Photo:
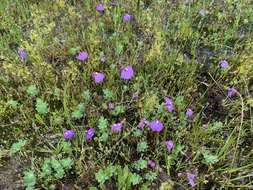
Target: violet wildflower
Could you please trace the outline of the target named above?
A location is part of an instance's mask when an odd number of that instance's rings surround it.
[[[95,83],[98,83],[96,84],[103,82],[103,81],[105,77],[106,76],[102,73],[98,72],[94,72],[93,71],[92,76],[95,81]]]
[[[122,122],[118,123],[116,123],[112,125],[111,126],[111,131],[114,133],[121,132],[122,130],[122,126],[123,128]]]
[[[193,114],[193,110],[191,108],[187,108],[186,112],[186,116],[189,118],[192,118]]]
[[[19,48],[18,51],[19,56],[22,62],[23,61],[26,59],[27,55],[27,53],[25,49],[23,48]]]
[[[153,160],[149,160],[148,162],[148,166],[153,169],[156,167],[156,162]]]
[[[174,144],[172,140],[167,140],[169,141],[165,141],[165,144],[168,151],[171,152],[174,147]]]
[[[167,109],[169,112],[173,112],[174,111],[174,107],[173,100],[171,98],[167,97],[164,98],[165,102],[165,105]]]
[[[125,15],[124,13],[123,20],[125,22],[130,22],[132,18],[132,15],[126,13]]]
[[[121,69],[121,79],[128,80],[130,80],[134,75],[134,71],[132,65],[129,65]]]
[[[237,90],[233,87],[229,87],[231,88],[228,88],[228,97],[230,97],[230,98],[236,95],[237,94]]]
[[[220,67],[223,69],[225,69],[229,67],[229,65],[227,61],[225,60],[221,60],[219,63]]]
[[[84,52],[80,52],[76,57],[76,59],[82,61],[86,61],[88,58],[89,57],[87,52],[83,51]]]
[[[96,10],[101,13],[103,13],[105,9],[104,5],[103,4],[99,4],[96,6]]]
[[[108,107],[110,110],[114,109],[115,105],[114,107],[114,103],[110,102],[108,103]]]
[[[147,125],[150,123],[144,118],[142,119],[141,120],[138,125],[138,129],[139,128],[143,130],[146,124]]]
[[[191,173],[187,172],[187,176],[188,182],[191,186],[191,187],[195,187],[196,185],[196,174]]]
[[[92,140],[93,137],[95,133],[95,129],[93,128],[89,128],[86,132],[86,140],[88,141]]]
[[[75,135],[75,131],[73,130],[66,130],[64,133],[64,139],[67,140],[68,140],[74,137]]]
[[[162,131],[164,127],[163,123],[159,120],[157,119],[158,120],[151,121],[149,124],[149,126],[153,132],[161,132]]]

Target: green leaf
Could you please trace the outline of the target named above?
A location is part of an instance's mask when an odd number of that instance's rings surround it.
[[[71,169],[71,168],[73,164],[73,160],[70,158],[63,159],[61,160],[57,160],[53,158],[54,159],[46,159],[43,164],[42,169],[41,175],[45,180],[45,182],[49,182],[56,179],[60,179],[64,177],[65,173],[65,171]]]
[[[151,184],[148,183],[143,184],[140,188],[140,190],[150,190],[149,185]]]
[[[157,177],[157,173],[155,172],[149,172],[145,174],[144,177],[145,179],[151,182],[155,180]]]
[[[36,109],[39,114],[44,114],[48,113],[49,109],[48,108],[48,104],[41,99],[39,98],[37,98],[36,103]]]
[[[29,171],[24,172],[23,183],[24,181],[24,186],[25,186],[27,190],[31,190],[35,188],[34,187],[36,183],[36,177],[33,171],[31,170]]]
[[[61,94],[61,90],[59,88],[55,88],[53,93],[55,97],[57,97],[59,99]]]
[[[12,107],[10,108],[17,109],[18,107],[18,102],[14,100],[10,100],[9,102],[8,100],[8,104]]]
[[[99,138],[102,142],[106,142],[108,140],[109,136],[107,132],[104,132]]]
[[[60,160],[61,165],[62,165],[65,170],[68,169],[70,169],[71,168],[73,164],[73,160],[69,158],[64,159]]]
[[[143,134],[142,130],[138,129],[134,130],[133,134],[135,137],[139,137]]]
[[[131,185],[131,179],[130,181],[131,173],[127,165],[125,165],[125,166],[122,170],[121,166],[117,166],[118,181],[117,179],[118,184],[117,184],[119,189],[123,190],[125,189],[129,189]]]
[[[217,155],[212,155],[209,151],[205,151],[203,156],[204,156],[205,161],[203,161],[207,164],[214,164],[218,162],[219,160]]]
[[[57,159],[52,159],[51,162],[52,167],[56,173],[54,173],[54,176],[58,179],[59,179],[63,178],[65,174],[64,169],[60,162],[61,161],[55,160]]]
[[[107,177],[108,175],[109,179],[111,177],[116,173],[116,167],[112,165],[111,165],[107,167],[105,171]]]
[[[182,96],[177,96],[175,100],[175,103],[176,107],[177,107],[182,110],[183,109],[185,109],[184,97]]]
[[[70,48],[68,52],[70,55],[74,55],[79,51],[80,51],[81,48],[79,47],[73,47],[71,48]]]
[[[27,142],[27,140],[19,140],[19,141],[13,144],[12,145],[10,151],[11,154],[14,154],[22,149],[23,145],[24,147]]]
[[[105,131],[107,129],[108,125],[108,120],[106,119],[102,116],[99,118],[98,124],[98,128],[102,131]]]
[[[72,118],[78,119],[82,118],[83,114],[83,113],[78,110],[74,110],[76,111],[72,112]]]
[[[72,112],[72,117],[76,119],[78,119],[82,118],[83,114],[83,113],[78,110],[74,110],[76,111]]]
[[[104,91],[103,89],[104,97],[107,101],[108,100],[112,99],[114,95],[113,93],[114,92],[108,89],[104,89]]]
[[[82,96],[84,99],[86,104],[87,103],[91,100],[91,97],[92,99],[91,94],[89,90],[84,90],[86,91],[83,91]]]
[[[104,184],[106,180],[110,179],[109,178],[106,174],[104,170],[102,169],[100,169],[95,175],[95,179],[97,180],[99,184]]]
[[[43,164],[42,168],[42,172],[41,175],[43,178],[47,178],[48,177],[52,174],[51,164],[50,161],[51,163],[50,159],[46,159]]]
[[[72,117],[76,119],[79,119],[83,117],[85,109],[85,105],[82,103],[80,103],[76,108],[74,111],[73,113],[72,111]]]
[[[125,107],[123,105],[120,105],[116,106],[112,112],[112,113],[114,116],[118,116],[120,114],[125,112]]]
[[[133,164],[133,167],[138,170],[141,170],[147,168],[147,161],[142,159],[141,159],[137,161]]]
[[[116,42],[116,51],[117,55],[121,54],[123,52],[124,46],[124,45],[117,41]]]
[[[172,190],[174,185],[175,184],[171,181],[165,181],[167,182],[162,182],[160,188],[160,190]]]
[[[27,90],[26,90],[29,95],[33,97],[37,95],[38,94],[38,90],[36,86],[35,85],[31,85],[29,86],[28,86]]]
[[[134,185],[140,184],[140,183],[142,179],[143,178],[139,175],[135,173],[134,172],[131,176],[130,180],[133,186]]]
[[[208,129],[208,130],[213,132],[218,131],[222,129],[224,127],[222,122],[215,122],[209,126]]]
[[[41,125],[45,125],[46,127],[46,124],[43,119],[39,114],[35,114],[35,118],[37,123]]]
[[[70,153],[72,151],[71,144],[69,141],[62,141],[61,143],[62,151],[65,153]]]
[[[137,144],[137,152],[145,152],[147,150],[148,146],[146,141],[142,142],[141,142]]]
[[[99,190],[95,187],[89,187],[89,190]]]

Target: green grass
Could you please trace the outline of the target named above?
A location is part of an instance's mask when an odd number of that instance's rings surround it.
[[[252,189],[253,154],[252,150],[253,120],[252,112],[253,102],[252,76],[253,72],[253,19],[252,14],[253,4],[251,0],[200,1],[192,2],[165,0],[111,1],[103,0],[106,10],[104,15],[94,10],[99,1],[85,0],[58,0],[54,1],[44,0],[2,0],[0,7],[0,171],[0,178],[11,159],[17,159],[22,169],[16,173],[13,183],[29,189],[59,189],[65,185],[75,189],[162,189],[191,188],[187,178],[187,172],[196,174],[196,186],[192,189],[235,189],[239,188]],[[166,128],[158,134],[153,132],[146,126],[143,131],[137,128],[142,117],[148,120],[160,119]],[[135,76],[129,81],[120,80],[120,68],[130,64],[134,66]],[[171,114],[164,108],[164,96],[172,97],[176,110]],[[102,71],[106,76],[102,84],[95,84],[91,76],[93,71]],[[110,128],[111,124],[125,120],[123,130],[120,134],[112,134]],[[90,127],[96,128],[94,140],[87,142],[85,138],[85,131]],[[90,54],[87,62],[81,62],[74,57],[80,51],[86,51]],[[18,55],[18,47],[24,47],[29,55],[25,62],[21,62]],[[63,134],[66,129],[73,129],[76,133],[75,137],[68,141],[64,140]],[[238,90],[237,96],[231,98],[227,96],[227,89],[232,86]],[[173,151],[169,152],[164,144],[165,140],[173,140],[175,145]],[[127,24],[121,20],[125,12],[133,15],[133,20]],[[190,106],[195,113],[193,119],[186,119],[185,112]],[[229,68],[224,70],[219,67],[219,61],[224,59],[229,61]],[[146,166],[149,159],[155,160],[157,164],[155,170]],[[0,187],[7,188],[8,183],[0,179]],[[112,111],[108,107],[108,103],[114,103],[115,107]],[[101,57],[106,57],[106,63],[101,63]]]

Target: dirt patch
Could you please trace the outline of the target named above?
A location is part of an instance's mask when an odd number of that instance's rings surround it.
[[[208,93],[206,107],[204,110],[204,115],[203,120],[207,122],[203,122],[206,123],[210,120],[214,119],[215,120],[219,120],[223,121],[225,118],[227,114],[227,109],[226,111],[222,104],[222,100],[225,98],[223,93],[218,89],[213,88],[208,91]]]
[[[22,182],[20,174],[22,170],[21,161],[19,157],[13,157],[9,159],[2,162],[2,166],[0,168],[0,190],[22,190],[23,188],[22,186]]]

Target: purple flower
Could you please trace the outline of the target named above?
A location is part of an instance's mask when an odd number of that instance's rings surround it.
[[[153,160],[149,160],[148,162],[148,166],[153,169],[156,167],[156,162]]]
[[[193,115],[193,110],[191,108],[187,108],[186,112],[186,116],[189,118],[191,118]]]
[[[237,94],[237,90],[233,87],[229,88],[228,89],[228,97],[230,97],[230,98],[236,95]]]
[[[220,67],[223,69],[225,69],[229,67],[229,65],[227,61],[225,60],[221,60],[219,63]]]
[[[146,124],[147,125],[150,123],[144,118],[142,119],[141,120],[138,125],[139,128],[143,130]]]
[[[103,11],[104,13],[105,8],[103,4],[98,4],[96,7],[96,9],[97,11],[102,13]]]
[[[130,80],[134,75],[134,71],[132,66],[130,65],[127,66],[121,69],[121,79],[128,80]]]
[[[74,137],[75,135],[75,131],[73,130],[66,130],[64,133],[64,139],[67,140],[68,140]]]
[[[102,73],[98,72],[94,72],[93,71],[92,76],[95,81],[95,83],[98,83],[96,84],[103,82],[103,81],[105,77],[106,76]]]
[[[149,126],[153,132],[161,132],[163,130],[164,126],[160,120],[153,120],[155,121],[151,121],[149,124]]]
[[[169,141],[165,141],[165,144],[168,151],[171,152],[174,147],[174,144],[172,140],[167,140]]]
[[[122,130],[122,126],[123,128],[122,122],[118,123],[116,123],[112,125],[111,126],[111,131],[114,133],[121,132]]]
[[[125,22],[130,22],[132,18],[132,15],[126,13],[125,15],[124,13],[123,20]]]
[[[18,51],[19,56],[22,62],[23,61],[26,59],[27,55],[27,53],[25,49],[23,48],[19,48]]]
[[[110,102],[109,102],[108,106],[110,110],[114,109],[114,103]]]
[[[88,141],[92,140],[93,137],[95,133],[95,129],[93,128],[89,128],[86,132],[86,140]]]
[[[174,105],[172,99],[168,97],[163,98],[165,99],[165,105],[167,109],[169,112],[173,112],[174,110]]]
[[[84,51],[82,52],[80,52],[76,57],[76,59],[82,61],[86,61],[88,58],[88,53]]]
[[[188,182],[191,186],[191,187],[195,187],[196,185],[196,174],[194,174],[187,172],[187,176]]]

